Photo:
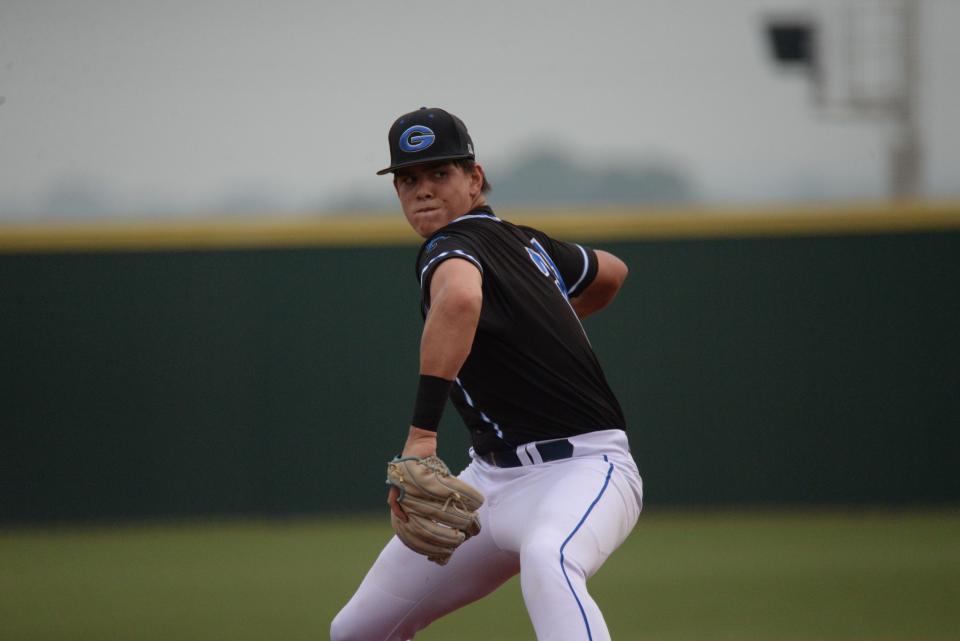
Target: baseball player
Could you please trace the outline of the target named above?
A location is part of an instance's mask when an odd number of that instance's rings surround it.
[[[442,109],[423,108],[397,118],[388,134],[392,164],[378,174],[392,173],[395,190],[409,225],[425,240],[417,256],[416,273],[425,323],[421,339],[420,376],[413,417],[402,455],[388,464],[388,500],[396,536],[386,546],[351,599],[331,623],[332,641],[407,641],[434,620],[488,594],[519,572],[524,601],[539,641],[603,641],[610,638],[600,610],[587,590],[587,581],[632,531],[642,508],[642,482],[629,448],[623,415],[581,324],[581,319],[611,303],[627,274],[626,265],[610,253],[554,239],[539,230],[502,221],[485,201],[488,185],[463,121]],[[437,426],[448,398],[455,405],[471,435],[470,465],[453,477],[437,457]]]

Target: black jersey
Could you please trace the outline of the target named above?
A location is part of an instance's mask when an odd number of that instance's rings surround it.
[[[515,225],[497,218],[486,205],[458,218],[433,234],[422,246],[417,259],[417,275],[421,288],[422,311],[425,317],[430,305],[430,281],[436,267],[446,259],[457,258],[471,261],[481,271],[483,300],[477,332],[469,355],[459,373],[450,397],[469,429],[475,451],[479,454],[508,449],[532,441],[561,438],[593,431],[626,427],[622,410],[608,384],[582,326],[568,299],[582,292],[597,275],[597,258],[592,249],[554,240],[537,229]]]

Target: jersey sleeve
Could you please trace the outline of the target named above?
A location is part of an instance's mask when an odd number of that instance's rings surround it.
[[[578,296],[591,284],[596,277],[598,268],[598,262],[595,250],[579,244],[556,240],[541,231],[530,228],[524,226],[523,230],[530,235],[533,244],[544,251],[559,273],[568,298]]]
[[[417,262],[417,277],[420,283],[421,295],[424,311],[430,307],[430,286],[433,274],[439,265],[450,259],[460,259],[465,260],[475,265],[482,275],[484,270],[478,253],[469,241],[461,236],[450,234],[443,234],[430,239],[425,243],[420,252]]]

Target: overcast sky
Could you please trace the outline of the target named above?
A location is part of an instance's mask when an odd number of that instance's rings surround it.
[[[287,212],[314,209],[345,191],[389,189],[389,179],[373,174],[387,163],[386,130],[397,115],[423,105],[444,107],[464,118],[493,181],[520,149],[548,141],[591,161],[664,159],[687,170],[704,202],[725,204],[796,200],[805,198],[874,199],[887,195],[887,153],[893,130],[889,122],[823,118],[813,109],[805,77],[773,67],[760,31],[761,18],[773,11],[814,9],[835,33],[841,0],[521,0],[380,2],[315,0],[1,0],[0,5],[0,216],[10,218],[25,210],[39,217],[56,186],[96,186],[134,215],[167,209],[207,213],[260,193]],[[925,194],[933,197],[960,196],[960,37],[960,0],[922,1],[922,108],[926,154]],[[872,48],[874,85],[883,89],[883,46]],[[848,0],[864,15],[881,0]]]

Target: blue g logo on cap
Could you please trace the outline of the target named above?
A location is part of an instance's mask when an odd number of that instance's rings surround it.
[[[433,131],[428,127],[421,125],[414,125],[405,130],[399,137],[399,146],[402,151],[412,153],[421,151],[431,146],[435,141],[436,137]]]

